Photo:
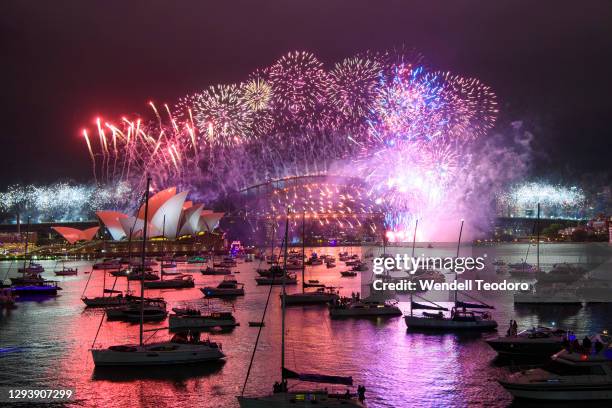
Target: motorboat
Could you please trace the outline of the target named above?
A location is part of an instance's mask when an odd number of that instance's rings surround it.
[[[362,299],[355,297],[349,298],[343,297],[332,303],[329,308],[330,317],[366,317],[389,316],[401,316],[402,312],[397,306],[397,301],[393,300],[386,300],[378,299],[374,296]]]
[[[173,331],[184,329],[208,329],[216,327],[220,327],[225,328],[238,326],[239,324],[231,312],[218,312],[214,311],[207,314],[193,315],[188,315],[170,314],[169,319],[169,328]]]
[[[62,288],[58,286],[56,282],[50,281],[45,281],[39,284],[23,285],[11,285],[11,292],[19,297],[26,296],[53,296],[57,295],[58,290],[61,290]]]
[[[486,339],[486,343],[500,355],[516,356],[549,357],[563,349],[565,342],[567,341],[569,332],[562,329],[539,326],[533,328],[521,331],[514,335],[499,336]]]
[[[56,271],[54,272],[56,276],[74,276],[78,275],[78,269],[76,268],[67,268],[65,267],[61,269],[63,270]]]
[[[223,281],[219,283],[216,287],[208,286],[200,289],[205,297],[227,297],[244,296],[244,284],[238,283],[235,277],[231,275],[228,276],[225,276]]]
[[[333,302],[340,298],[336,289],[331,287],[320,287],[313,291],[304,291],[300,293],[288,294],[285,298],[285,302],[287,306],[296,305],[319,304],[325,304]]]
[[[207,267],[206,269],[202,269],[201,271],[202,275],[231,275],[232,273],[230,269],[224,268],[219,268]]]
[[[195,285],[193,277],[189,275],[180,275],[170,279],[152,281],[148,281],[144,282],[144,287],[147,289],[170,289],[191,288],[195,287]]]
[[[95,366],[143,366],[166,365],[179,365],[217,361],[225,357],[220,343],[213,342],[209,340],[201,341],[187,341],[175,338],[169,341],[138,345],[131,345],[133,344],[111,346],[107,348],[95,348],[90,350],[92,355]]]
[[[357,276],[357,272],[350,270],[352,271],[341,271],[340,273],[342,277],[353,277]]]
[[[363,262],[359,262],[355,264],[354,264],[351,269],[353,271],[360,271],[358,272],[366,271],[368,270],[368,266],[364,263]]]
[[[612,400],[612,349],[610,336],[605,333],[589,337],[587,341],[583,341],[581,346],[577,339],[566,348],[553,355],[548,363],[542,367],[519,371],[508,375],[498,382],[515,397],[527,399],[569,401]]]

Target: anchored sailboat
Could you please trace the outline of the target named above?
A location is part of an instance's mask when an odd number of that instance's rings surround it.
[[[490,313],[478,310],[481,309],[493,309],[494,307],[481,302],[466,294],[464,294],[476,303],[463,302],[458,300],[458,290],[454,291],[454,305],[450,311],[450,316],[447,316],[443,313],[449,309],[420,297],[418,297],[429,304],[424,304],[413,302],[412,297],[417,295],[411,294],[411,304],[410,315],[404,316],[405,324],[411,329],[449,330],[450,331],[460,330],[483,331],[492,330],[497,327],[497,322],[491,318]],[[461,224],[457,249],[457,257],[459,257],[459,252],[461,241],[464,220],[461,220]],[[438,313],[424,312],[418,316],[414,315],[413,311],[419,309],[434,310]],[[455,273],[455,280],[457,280],[457,273]]]
[[[260,326],[255,345],[241,394],[237,398],[241,408],[273,408],[296,407],[311,407],[315,404],[320,407],[365,407],[364,401],[365,397],[365,387],[358,387],[358,399],[348,393],[344,394],[329,394],[327,390],[305,391],[288,391],[287,380],[292,379],[309,382],[351,385],[353,384],[352,377],[345,377],[316,374],[301,374],[285,368],[285,317],[286,307],[285,274],[281,278],[283,283],[281,300],[282,310],[281,363],[281,381],[274,384],[273,393],[268,395],[256,397],[245,397],[244,393],[252,365],[262,327]],[[285,255],[284,259],[285,267],[287,260],[288,226],[288,216],[285,226]],[[265,317],[272,287],[270,288],[262,321]]]

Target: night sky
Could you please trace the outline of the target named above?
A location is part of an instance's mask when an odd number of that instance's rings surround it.
[[[365,49],[382,50],[402,45],[420,50],[431,67],[481,79],[495,90],[502,107],[497,130],[508,129],[510,121],[521,120],[537,136],[534,174],[540,176],[609,171],[612,149],[612,2],[607,0],[578,2],[544,1],[454,1],[450,2],[378,1],[217,1],[134,1],[130,0],[110,1],[14,1],[4,0],[0,5],[1,90],[0,95],[2,158],[0,189],[13,182],[44,183],[70,179],[83,182],[91,178],[89,158],[79,130],[92,124],[96,115],[112,118],[131,113],[148,113],[147,101],[172,103],[179,97],[217,83],[241,82],[252,70],[269,65],[287,51],[304,50],[311,51],[328,65]]]

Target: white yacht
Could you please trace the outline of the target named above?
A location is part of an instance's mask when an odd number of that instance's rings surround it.
[[[397,301],[390,299],[381,299],[375,296],[371,296],[363,299],[355,298],[342,298],[330,305],[329,312],[331,317],[366,317],[389,316],[401,316],[402,312],[397,305]]]
[[[215,327],[220,327],[225,328],[238,326],[239,324],[234,317],[231,312],[213,312],[204,315],[200,314],[195,315],[177,314],[171,314],[169,317],[169,326],[170,330],[187,329],[207,329]]]
[[[138,345],[123,345],[111,346],[107,348],[93,349],[91,351],[95,366],[135,366],[187,364],[216,361],[225,357],[220,344],[209,341],[201,341],[186,343],[170,340],[170,341]]]
[[[612,349],[610,336],[604,334],[591,337],[588,345],[583,345],[578,349],[571,350],[565,349],[552,356],[551,361],[541,368],[531,369],[511,374],[498,382],[515,397],[540,400],[612,400]]]

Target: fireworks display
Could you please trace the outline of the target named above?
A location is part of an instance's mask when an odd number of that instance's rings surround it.
[[[509,191],[499,194],[497,198],[497,211],[499,216],[510,217],[523,217],[532,218],[537,216],[537,204],[541,204],[541,218],[579,219],[584,217],[583,210],[585,206],[586,198],[584,193],[579,187],[575,186],[569,187],[539,182],[530,182],[515,185]]]
[[[57,183],[47,186],[21,185],[12,185],[4,192],[0,192],[0,212],[15,214],[19,213],[22,218],[21,223],[26,222],[27,217],[32,217],[32,222],[65,221],[80,221],[90,219],[94,211],[110,207],[126,207],[131,199],[130,186],[124,182],[111,187],[90,186],[65,183]]]
[[[271,65],[254,72],[243,83],[215,85],[180,99],[173,105],[158,105],[149,101],[148,115],[110,121],[100,118],[81,134],[91,159],[96,184],[102,186],[129,185],[132,191],[141,190],[146,172],[152,175],[154,190],[176,185],[182,191],[188,190],[195,200],[209,203],[269,181],[308,176],[338,176],[361,180],[362,185],[339,186],[328,180],[308,181],[288,189],[282,186],[265,202],[258,200],[257,211],[271,214],[290,203],[297,210],[348,219],[357,214],[384,212],[388,229],[395,231],[411,229],[415,219],[448,210],[449,192],[475,163],[469,149],[475,141],[487,138],[498,113],[496,98],[491,89],[474,79],[428,69],[418,54],[395,50],[384,53],[367,52],[342,60],[328,69],[312,53],[290,52]],[[350,220],[348,228],[357,224]]]

